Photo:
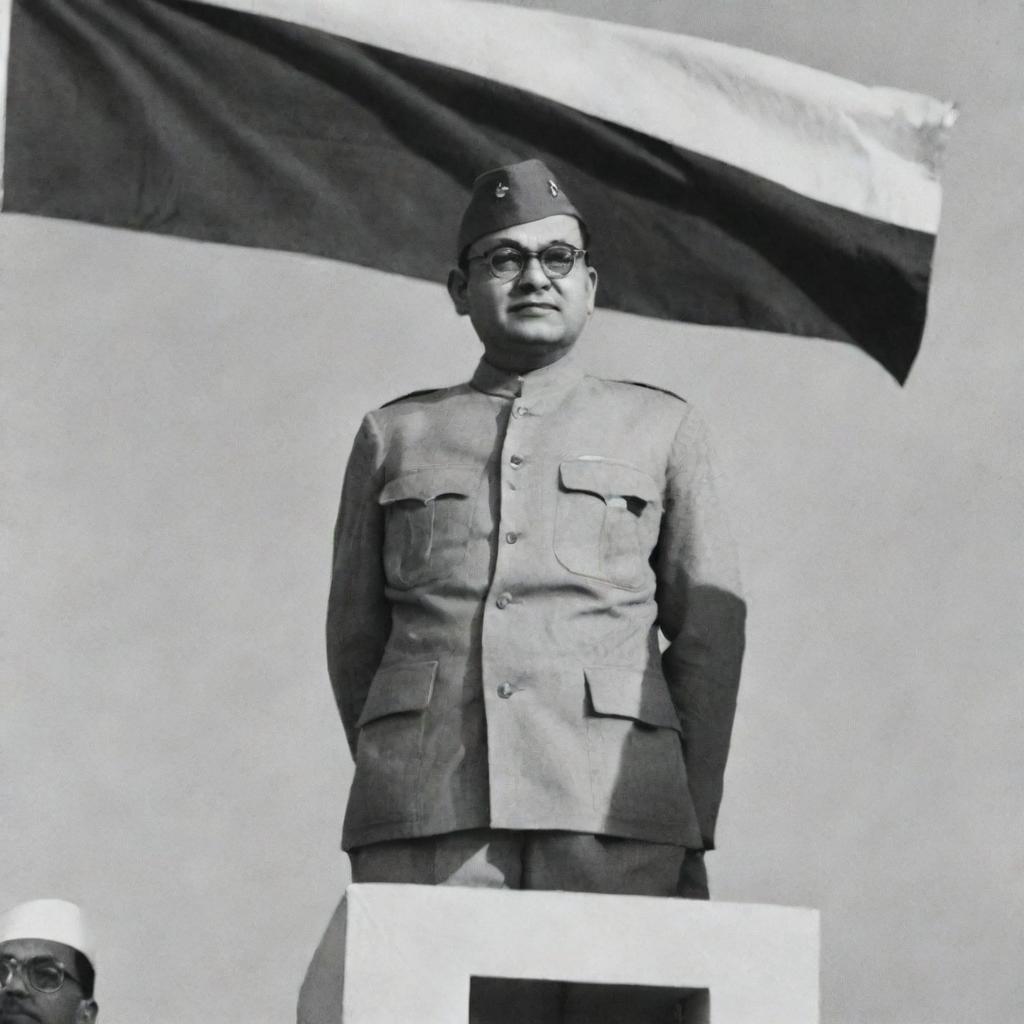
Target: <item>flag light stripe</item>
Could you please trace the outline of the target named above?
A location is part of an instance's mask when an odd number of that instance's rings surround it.
[[[917,230],[936,232],[941,207],[937,165],[956,111],[951,104],[898,89],[870,87],[752,50],[665,31],[474,0],[297,0],[212,0],[218,5],[290,21],[499,81],[746,170],[818,200]]]

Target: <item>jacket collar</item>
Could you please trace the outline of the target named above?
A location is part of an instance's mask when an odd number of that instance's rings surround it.
[[[494,367],[485,359],[481,359],[469,384],[478,391],[505,398],[523,397],[533,400],[559,396],[574,387],[585,374],[575,347],[554,363],[539,369],[520,374]]]

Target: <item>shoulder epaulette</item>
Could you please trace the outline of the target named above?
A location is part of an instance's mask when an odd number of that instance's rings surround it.
[[[619,383],[632,385],[664,393],[685,403],[688,401],[680,395],[669,389],[652,384],[647,382],[631,380],[613,380],[612,383]]]
[[[429,388],[414,391],[397,397],[382,404],[379,408],[386,408],[402,401],[413,398],[420,397],[439,392],[446,389],[442,388]]]

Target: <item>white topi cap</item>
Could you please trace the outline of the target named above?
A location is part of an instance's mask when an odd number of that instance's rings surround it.
[[[62,899],[38,899],[24,902],[14,907],[0,918],[0,942],[16,939],[40,939],[58,942],[76,949],[88,959],[95,971],[96,965],[95,946],[91,935],[86,928],[82,912],[76,904]]]

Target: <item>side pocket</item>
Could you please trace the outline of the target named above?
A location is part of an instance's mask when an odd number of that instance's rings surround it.
[[[622,821],[657,824],[699,842],[699,837],[682,754],[681,727],[664,680],[659,675],[631,669],[601,666],[583,670],[588,701],[586,723],[592,790],[596,805],[605,808],[608,817]]]
[[[359,719],[355,774],[349,808],[350,827],[356,828],[393,821],[416,821],[420,815],[421,778],[423,751],[424,718],[431,699],[438,665],[436,661],[389,666],[378,671]]]
[[[665,681],[660,675],[627,668],[601,666],[584,669],[587,691],[594,714],[601,716],[614,716],[633,720],[649,726],[673,730],[681,734],[681,726]]]

